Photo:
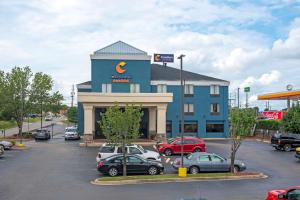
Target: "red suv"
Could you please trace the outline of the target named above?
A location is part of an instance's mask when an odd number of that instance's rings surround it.
[[[294,187],[293,187],[285,189],[272,190],[268,192],[268,196],[267,196],[266,200],[295,200],[300,199],[300,186],[296,186]]]
[[[204,140],[202,138],[188,137],[184,137],[183,140],[183,150],[185,153],[196,152],[205,152],[206,148]],[[168,143],[163,143],[158,145],[158,149],[160,153],[164,153],[167,156],[169,156],[173,154],[180,153],[181,151],[181,137],[176,137],[178,138],[168,140]]]

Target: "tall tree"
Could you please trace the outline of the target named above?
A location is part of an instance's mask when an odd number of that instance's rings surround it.
[[[51,76],[48,75],[41,72],[35,73],[31,87],[31,92],[30,97],[31,101],[34,104],[38,107],[41,114],[41,129],[42,127],[43,115],[44,105],[50,101],[50,96],[49,92],[51,91],[53,85],[53,81],[51,77]]]
[[[64,99],[63,95],[58,92],[60,91],[57,91],[53,93],[50,98],[49,105],[47,106],[48,108],[47,110],[52,112],[53,113],[57,113],[55,114],[59,113],[60,109],[62,109],[62,102]]]
[[[5,106],[3,106],[5,111],[10,113],[17,123],[17,125],[19,129],[19,136],[21,136],[21,141],[20,141],[22,144],[22,129],[24,116],[26,115],[26,106],[29,100],[28,96],[30,89],[30,80],[32,76],[32,73],[29,67],[23,67],[25,68],[18,67],[14,67],[11,72],[6,74],[3,86],[4,88],[4,95],[3,95]]]
[[[67,113],[68,121],[72,123],[76,123],[78,122],[78,118],[77,107],[73,107],[69,108],[69,109]]]
[[[300,106],[298,102],[296,105],[295,105],[287,111],[287,113],[283,116],[282,123],[283,128],[286,132],[297,133],[295,134],[300,134]]]
[[[236,154],[242,143],[242,141],[245,137],[250,135],[251,131],[255,124],[255,119],[256,113],[255,109],[247,108],[246,109],[232,108],[230,111],[230,120],[231,126],[230,130],[231,138],[231,157],[230,155],[231,161],[231,173],[235,172],[234,163],[236,156]]]
[[[133,140],[139,138],[140,134],[139,132],[141,119],[143,114],[140,107],[130,106],[126,105],[124,109],[122,109],[117,105],[108,108],[105,113],[100,114],[101,121],[100,119],[100,127],[102,130],[104,135],[108,142],[114,145],[122,145],[123,159],[123,175],[125,176],[127,175],[126,162],[126,157],[127,153],[125,147],[125,145],[129,143]]]

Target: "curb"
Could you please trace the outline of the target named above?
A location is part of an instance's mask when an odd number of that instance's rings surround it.
[[[233,176],[222,176],[213,178],[211,177],[202,177],[196,178],[198,177],[188,178],[168,178],[156,180],[147,179],[133,180],[129,180],[109,181],[105,181],[103,182],[99,180],[99,178],[93,181],[89,182],[94,185],[105,186],[112,186],[116,185],[116,186],[120,185],[137,184],[156,183],[161,183],[180,182],[190,182],[209,181],[224,181],[245,180],[264,179],[268,178],[268,176],[262,173],[260,173],[256,175]]]

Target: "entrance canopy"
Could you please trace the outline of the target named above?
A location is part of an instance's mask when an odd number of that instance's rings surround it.
[[[258,95],[258,100],[299,100],[300,98],[300,90],[295,90],[291,91],[287,91],[274,93],[268,93],[260,95]]]

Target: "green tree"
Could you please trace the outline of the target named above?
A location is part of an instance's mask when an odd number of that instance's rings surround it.
[[[63,108],[62,103],[62,102],[64,99],[63,95],[61,94],[57,91],[55,92],[50,96],[49,101],[47,106],[46,104],[46,110],[56,114],[60,112],[59,111]]]
[[[53,81],[51,77],[51,76],[48,75],[41,72],[39,72],[35,74],[32,82],[31,89],[30,99],[33,105],[37,108],[39,108],[39,111],[41,115],[41,127],[42,129],[43,114],[44,108],[50,101],[51,97],[49,93],[51,90],[53,85]]]
[[[28,99],[28,95],[30,91],[30,80],[32,76],[32,73],[29,67],[23,67],[25,68],[18,67],[14,67],[11,72],[6,74],[4,80],[2,80],[3,82],[3,92],[2,96],[4,104],[2,106],[5,112],[10,113],[13,118],[16,122],[19,129],[19,136],[21,136],[21,141],[20,141],[22,144],[22,129],[24,117],[26,116],[26,107],[28,103],[29,97]]]
[[[235,170],[234,165],[235,158],[237,152],[242,143],[243,139],[251,134],[251,131],[255,124],[256,111],[254,109],[248,108],[244,109],[234,108],[230,110],[230,120],[231,126],[230,130],[231,138],[231,156],[230,154],[231,162],[231,170],[232,174]]]
[[[72,123],[77,123],[78,121],[78,114],[77,107],[73,107],[69,108],[69,109],[67,113],[68,121]]]
[[[283,116],[282,123],[283,129],[287,132],[293,133],[300,134],[300,106],[298,102],[296,105],[295,105],[287,111],[287,113]]]
[[[108,108],[105,113],[101,113],[100,127],[102,130],[104,135],[108,142],[114,145],[122,144],[123,160],[123,175],[125,176],[127,175],[126,164],[126,156],[127,152],[125,150],[125,144],[129,143],[133,140],[139,138],[140,134],[139,132],[141,119],[143,114],[140,107],[126,105],[124,109],[122,109],[117,105]]]

